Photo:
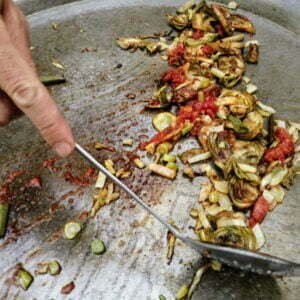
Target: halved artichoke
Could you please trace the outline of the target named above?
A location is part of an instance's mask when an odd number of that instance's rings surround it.
[[[197,13],[195,13],[193,14],[192,19],[192,25],[193,29],[201,30],[205,32],[215,32],[215,28],[210,24],[215,21],[215,18],[214,18],[206,13],[205,11],[201,11]]]
[[[204,229],[199,231],[199,236],[202,242],[206,242],[215,243],[223,245],[251,250],[256,250],[256,239],[251,228],[239,226],[225,226],[227,227],[222,227],[218,229],[214,232],[210,229]]]
[[[232,201],[235,206],[242,209],[247,208],[253,205],[257,199],[260,193],[258,187],[245,180],[236,178],[237,177],[232,177],[229,181],[229,194]]]
[[[255,104],[256,100],[254,96],[246,92],[244,92],[236,90],[222,89],[222,91],[216,102],[217,106],[226,106],[232,114],[237,116],[239,117],[243,117],[250,112],[253,111]]]
[[[237,84],[241,79],[245,71],[245,64],[242,58],[243,57],[230,55],[228,56],[220,56],[217,62],[218,66],[216,69],[219,71],[219,74],[215,73],[214,75],[219,78],[220,82],[222,82],[223,83],[225,87],[230,88]],[[212,71],[213,73],[213,68]]]
[[[249,140],[253,139],[262,133],[264,122],[263,118],[260,113],[256,111],[251,111],[253,112],[248,113],[246,117],[243,121],[243,125],[248,129],[248,131],[244,133],[239,133],[238,136],[239,137],[243,139]]]
[[[232,154],[232,150],[235,142],[235,138],[234,134],[230,131],[223,131],[221,132],[211,132],[208,137],[207,142],[207,147],[210,152],[212,155],[214,160],[218,167],[219,167],[224,171],[226,164],[226,163]]]
[[[247,32],[253,34],[255,34],[255,30],[256,31],[254,26],[247,17],[240,15],[236,14],[232,14],[231,17],[231,25],[234,30],[237,30]]]

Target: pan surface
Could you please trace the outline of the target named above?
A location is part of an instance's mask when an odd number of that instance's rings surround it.
[[[158,295],[163,294],[170,300],[181,285],[189,282],[195,270],[201,263],[199,255],[178,242],[173,260],[169,266],[166,260],[166,232],[160,225],[123,195],[120,200],[100,210],[96,217],[86,222],[85,227],[79,238],[71,241],[56,237],[65,223],[91,207],[93,188],[78,189],[64,180],[62,174],[51,172],[42,168],[42,160],[53,156],[28,120],[21,118],[0,131],[0,174],[2,178],[10,171],[20,168],[29,170],[29,176],[41,175],[44,183],[42,191],[20,195],[12,207],[9,229],[6,238],[0,245],[0,269],[0,299],[158,299]],[[29,17],[32,38],[33,54],[40,73],[44,75],[62,73],[67,79],[67,83],[55,86],[51,90],[69,121],[80,144],[91,145],[96,141],[101,141],[112,145],[119,150],[127,150],[122,145],[122,139],[130,137],[135,139],[135,145],[153,135],[150,112],[142,112],[145,98],[151,96],[155,85],[154,81],[168,66],[158,56],[150,57],[143,52],[129,53],[116,48],[115,39],[120,36],[132,36],[143,33],[147,34],[167,30],[164,14],[174,12],[174,7],[183,1],[164,1],[118,0],[106,1],[88,0],[73,3],[40,12]],[[279,117],[299,121],[299,28],[294,24],[300,10],[298,1],[290,1],[290,18],[285,18],[286,10],[281,10],[269,0],[258,7],[259,1],[244,1],[244,12],[256,24],[257,32],[255,38],[261,42],[261,58],[258,66],[249,66],[247,73],[259,87],[258,96],[277,110]],[[236,270],[225,269],[219,273],[207,272],[193,299],[297,299],[300,291],[300,278],[281,279],[242,273]],[[168,182],[144,172],[135,171],[128,184],[166,218],[174,220],[180,229],[191,233],[189,211],[196,203],[202,177],[192,182],[179,176],[175,182]],[[300,262],[300,206],[299,201],[300,187],[298,178],[281,205],[269,215],[263,226],[268,241],[262,251]],[[7,281],[15,264],[21,261],[27,269],[33,272],[38,262],[56,259],[62,264],[62,273],[57,277],[38,276],[27,293],[13,286]],[[108,247],[107,253],[99,257],[90,252],[90,242],[96,237],[103,239]],[[82,173],[88,166],[79,156],[75,154],[64,163],[71,162],[78,173]],[[76,287],[69,296],[61,296],[60,288],[73,280]],[[110,156],[110,152],[100,153],[89,147],[99,159]],[[52,65],[53,60],[59,62],[66,68],[61,71]],[[136,99],[127,99],[127,93],[135,93]],[[56,30],[50,25],[54,22],[59,24]],[[98,51],[86,51],[93,47]]]

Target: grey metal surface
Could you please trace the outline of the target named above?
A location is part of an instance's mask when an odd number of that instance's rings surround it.
[[[67,241],[60,238],[49,243],[48,238],[61,229],[64,223],[91,206],[92,189],[87,188],[82,195],[69,196],[69,200],[62,196],[75,187],[65,182],[60,174],[53,174],[41,168],[41,160],[52,155],[29,122],[23,118],[0,130],[0,148],[1,176],[5,176],[9,170],[16,168],[29,168],[32,174],[42,173],[44,188],[42,192],[17,199],[11,215],[24,230],[19,233],[16,240],[1,246],[0,298],[17,299],[156,299],[161,292],[170,300],[182,283],[189,281],[196,267],[200,264],[199,255],[178,242],[172,263],[167,265],[165,257],[165,230],[155,221],[123,195],[121,199],[100,211],[95,219],[88,221],[79,239]],[[74,3],[41,12],[30,17],[32,35],[33,53],[42,74],[63,72],[68,80],[67,84],[54,87],[52,91],[70,121],[79,142],[85,144],[98,140],[106,140],[121,150],[123,137],[134,137],[137,141],[151,135],[150,113],[141,113],[144,98],[152,94],[154,86],[154,80],[167,66],[157,57],[151,58],[140,52],[133,54],[122,51],[115,46],[115,37],[160,31],[166,28],[164,14],[173,10],[170,6],[178,5],[181,1],[124,1],[103,1],[89,0]],[[255,6],[247,14],[254,22],[257,28],[256,38],[261,41],[261,60],[258,66],[249,66],[248,74],[259,87],[259,96],[277,109],[282,117],[299,120],[298,100],[299,92],[299,41],[294,21],[300,10],[298,2],[290,10],[290,17],[283,22],[281,12],[276,5],[273,6],[272,21],[266,18],[270,13],[271,0],[267,5]],[[298,299],[300,281],[296,278],[277,279],[266,276],[259,276],[226,269],[219,273],[208,272],[193,299]],[[170,183],[140,171],[135,171],[133,178],[126,182],[165,218],[175,220],[180,229],[188,231],[188,226],[192,224],[188,215],[189,209],[195,204],[199,190],[199,179],[192,183],[181,177]],[[299,262],[300,205],[298,199],[300,193],[299,178],[288,193],[283,205],[279,206],[267,219],[263,227],[268,239],[263,251]],[[31,272],[39,261],[57,258],[63,266],[63,272],[58,277],[38,276],[29,291],[25,292],[5,283],[10,268],[22,261]],[[107,242],[108,252],[100,257],[91,255],[89,247],[91,240],[97,236]],[[59,295],[60,288],[72,280],[76,283],[76,289],[68,296]],[[79,171],[88,166],[75,154],[69,159]],[[52,59],[57,59],[66,66],[66,70],[60,71],[51,66]],[[57,201],[63,207],[53,213],[50,205]],[[97,52],[80,52],[83,47],[97,47]],[[128,100],[125,95],[130,92],[137,94],[136,100]],[[57,32],[51,28],[51,22],[61,23]],[[124,64],[120,70],[113,67],[119,63]],[[47,221],[38,219],[41,214],[47,217]],[[98,153],[92,152],[99,159],[104,157]],[[7,238],[15,237],[13,233],[9,233]],[[28,226],[35,220],[35,226]]]

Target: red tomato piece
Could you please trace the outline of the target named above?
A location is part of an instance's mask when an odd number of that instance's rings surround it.
[[[168,83],[174,88],[176,87],[185,81],[185,75],[184,71],[182,67],[179,67],[175,69],[172,69],[164,73],[161,78],[162,82]]]
[[[263,221],[269,209],[269,205],[265,198],[262,196],[258,198],[253,207],[249,221],[250,226],[253,227],[255,224],[260,223]]]
[[[295,148],[295,146],[291,136],[286,129],[282,128],[277,128],[275,132],[275,136],[279,142],[277,146],[271,148],[266,150],[264,154],[264,160],[269,163],[273,162],[278,160],[283,161],[288,157],[294,154]]]
[[[201,30],[197,29],[193,31],[192,38],[195,39],[199,39],[203,37],[204,36],[204,32]]]
[[[180,64],[180,63],[183,59],[184,54],[186,49],[183,43],[179,43],[175,48],[171,49],[168,53],[168,63],[172,65],[173,64]]]

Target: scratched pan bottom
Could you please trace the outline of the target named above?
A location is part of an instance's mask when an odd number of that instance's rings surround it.
[[[31,175],[42,174],[45,189],[38,193],[19,197],[13,207],[7,236],[0,246],[1,260],[0,299],[158,299],[158,295],[163,294],[170,300],[180,285],[189,282],[194,271],[201,262],[198,254],[178,242],[172,263],[167,265],[165,257],[166,249],[165,230],[142,210],[122,195],[121,199],[100,211],[95,219],[89,220],[79,239],[72,241],[54,238],[66,222],[91,206],[92,187],[80,190],[63,180],[61,175],[41,169],[41,161],[52,155],[29,122],[24,119],[20,119],[9,126],[0,130],[0,147],[1,177],[16,168],[29,169]],[[133,54],[117,49],[114,39],[119,36],[129,36],[166,30],[165,14],[174,10],[169,6],[178,4],[182,1],[150,1],[103,1],[89,0],[58,7],[35,14],[29,18],[31,26],[33,53],[41,74],[64,73],[68,82],[51,89],[70,123],[79,142],[83,144],[90,144],[99,139],[122,149],[122,140],[126,137],[133,137],[137,141],[146,139],[153,134],[150,113],[142,113],[143,99],[151,95],[155,86],[154,81],[168,66],[157,57],[150,57],[140,52]],[[261,43],[261,60],[258,66],[249,66],[248,74],[259,87],[259,96],[277,109],[282,117],[298,121],[299,65],[298,53],[299,41],[288,20],[281,22],[286,28],[263,17],[270,14],[270,7],[262,6],[258,15],[246,12],[257,27],[257,38]],[[300,288],[300,279],[280,279],[243,273],[233,270],[226,269],[219,273],[207,272],[193,299],[298,299]],[[128,183],[167,219],[174,219],[181,229],[191,232],[188,228],[191,223],[188,213],[196,202],[201,177],[192,183],[180,177],[171,183],[144,172],[135,171],[134,175]],[[263,227],[267,237],[265,252],[300,262],[299,243],[300,221],[300,205],[297,198],[300,193],[299,178],[295,185],[288,193],[283,205],[279,206],[266,220]],[[18,262],[23,262],[28,270],[33,271],[39,261],[58,259],[64,269],[58,277],[41,276],[36,278],[30,289],[26,292],[9,285],[6,280],[11,269]],[[107,253],[100,257],[91,255],[89,245],[94,236],[103,239],[108,247]],[[65,162],[71,161],[79,173],[87,167],[80,157],[74,155]],[[76,287],[69,296],[61,296],[60,291],[61,287],[73,279]],[[59,70],[50,65],[54,59],[65,65],[66,70]],[[81,52],[85,47],[96,48],[97,52]],[[125,97],[129,93],[135,93],[137,98],[129,100]],[[10,228],[16,225],[24,230],[16,232]],[[294,5],[291,15],[300,10],[298,5]],[[271,19],[276,21],[276,6]],[[51,25],[58,22],[58,29],[54,30]],[[99,153],[93,153],[100,158]],[[65,195],[75,190],[73,194]]]

